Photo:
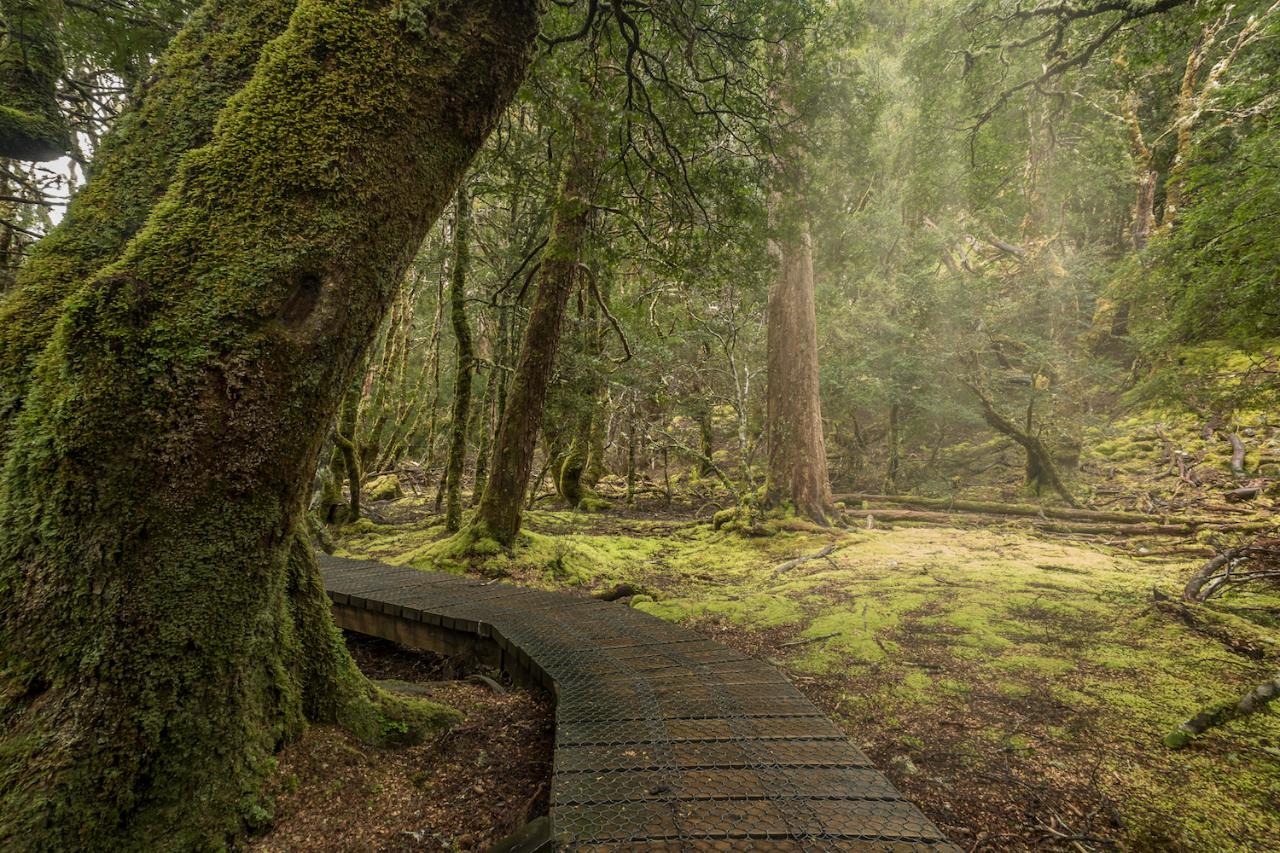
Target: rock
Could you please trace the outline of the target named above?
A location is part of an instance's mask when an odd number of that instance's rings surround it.
[[[365,488],[366,498],[371,501],[377,501],[394,500],[403,497],[403,491],[398,476],[394,474],[387,474],[372,480]]]
[[[919,772],[916,766],[908,756],[904,755],[900,755],[893,758],[890,763],[891,769],[903,775],[910,776],[917,774]]]

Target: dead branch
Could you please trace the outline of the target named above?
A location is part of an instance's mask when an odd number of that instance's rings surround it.
[[[804,555],[785,562],[781,564],[774,569],[773,576],[776,577],[805,563],[814,560],[826,558],[836,551],[850,544],[837,542],[829,544],[817,552],[809,555]]]
[[[1198,736],[1213,728],[1265,709],[1270,702],[1280,695],[1280,671],[1272,677],[1252,689],[1237,701],[1222,703],[1204,710],[1184,722],[1164,738],[1165,745],[1172,749],[1179,749],[1188,745]]]
[[[1265,579],[1280,579],[1280,539],[1261,539],[1248,544],[1225,549],[1205,563],[1191,578],[1184,589],[1183,598],[1187,601],[1201,603],[1229,585]],[[1253,566],[1242,571],[1241,567]]]
[[[1244,463],[1246,450],[1243,441],[1237,433],[1231,432],[1227,436],[1232,448],[1232,453],[1230,464],[1232,472],[1238,476],[1243,476],[1245,473]]]

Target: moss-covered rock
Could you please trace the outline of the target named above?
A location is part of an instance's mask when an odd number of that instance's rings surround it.
[[[370,481],[364,488],[364,496],[371,501],[386,501],[399,499],[403,497],[404,493],[398,476],[394,474],[387,474]]]

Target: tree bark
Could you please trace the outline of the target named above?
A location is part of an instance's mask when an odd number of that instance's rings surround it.
[[[32,161],[48,161],[64,156],[71,148],[70,132],[56,96],[56,88],[65,67],[59,37],[65,7],[62,0],[0,0],[0,9],[5,29],[3,42],[0,46],[0,157]]]
[[[815,297],[811,245],[807,220],[795,219],[784,225],[796,229],[779,237],[775,250],[780,262],[779,274],[769,292],[767,335],[767,430],[768,470],[765,505],[772,508],[790,503],[798,513],[824,525],[833,510],[821,416],[819,392]]]
[[[508,346],[508,312],[500,294],[496,298],[497,328],[493,367],[490,371],[482,404],[483,415],[480,426],[480,443],[477,451],[472,498],[472,506],[478,504],[487,483],[490,457],[494,438],[494,429],[504,407],[505,387],[506,378],[503,369],[506,365]]]
[[[521,527],[524,494],[527,488],[548,388],[556,358],[565,308],[577,280],[579,261],[587,231],[592,196],[603,155],[599,133],[585,107],[574,118],[574,139],[566,160],[550,236],[538,271],[538,290],[531,311],[494,448],[489,478],[477,512],[477,534],[510,546]]]
[[[462,510],[461,481],[464,469],[467,443],[467,428],[470,415],[474,356],[471,332],[466,313],[465,291],[469,260],[468,238],[471,199],[464,180],[456,195],[450,295],[450,316],[456,342],[456,363],[449,452],[446,465],[446,530],[455,531],[461,528]]]
[[[5,594],[0,636],[5,662],[0,704],[0,846],[9,849],[199,849],[223,847],[264,816],[258,793],[273,750],[297,731],[305,714],[357,723],[361,733],[375,737],[395,712],[384,696],[380,704],[337,643],[315,570],[294,535],[326,429],[409,260],[525,73],[538,18],[535,2],[480,0],[390,4],[347,0],[300,0],[283,35],[274,41],[242,92],[222,112],[211,144],[186,156],[164,199],[116,262],[91,278],[68,304],[39,360],[7,453],[0,491],[0,588]],[[351,683],[352,702],[341,701],[337,682]]]

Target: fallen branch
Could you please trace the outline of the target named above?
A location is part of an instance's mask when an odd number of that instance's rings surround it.
[[[1245,459],[1245,447],[1242,440],[1237,433],[1228,433],[1228,439],[1232,448],[1232,454],[1230,462],[1230,466],[1233,473],[1242,477],[1245,473],[1244,463]]]
[[[1263,486],[1259,484],[1246,487],[1239,488],[1226,492],[1224,496],[1227,501],[1231,503],[1237,503],[1254,499],[1261,493]]]
[[[833,638],[839,636],[839,632],[832,633],[785,642],[779,644],[779,648],[801,646]]]
[[[1225,549],[1206,562],[1191,578],[1184,589],[1183,600],[1201,603],[1229,584],[1271,578],[1280,578],[1280,540],[1269,539],[1255,541],[1248,544]],[[1236,567],[1250,559],[1261,563],[1262,567],[1245,571],[1236,571]]]
[[[849,543],[833,543],[826,546],[819,551],[813,554],[801,556],[785,562],[776,567],[773,573],[774,578],[775,577],[798,566],[813,560],[826,558],[839,549],[845,547]]]
[[[1275,676],[1252,689],[1236,702],[1225,702],[1206,709],[1181,724],[1164,738],[1165,745],[1172,749],[1179,749],[1188,745],[1198,736],[1213,728],[1255,713],[1262,710],[1280,694],[1280,671]]]

